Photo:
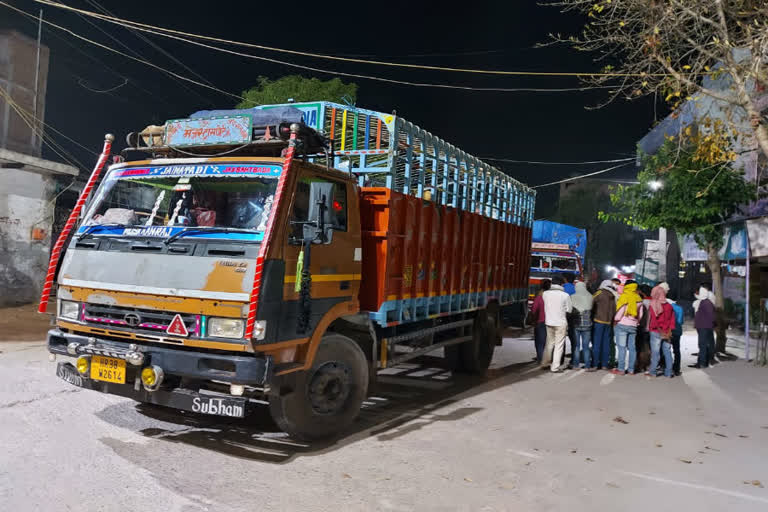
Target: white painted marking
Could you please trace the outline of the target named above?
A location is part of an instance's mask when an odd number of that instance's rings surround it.
[[[600,385],[603,386],[607,385],[613,382],[615,378],[614,374],[609,373],[602,377],[600,381]]]
[[[511,449],[507,449],[507,452],[515,453],[516,454],[524,457],[536,459],[541,459],[542,457],[543,456],[532,453],[518,450]]]
[[[586,372],[582,369],[579,370],[573,371],[572,371],[563,379],[563,383],[564,382],[568,381]]]
[[[639,473],[620,471],[620,473],[631,476],[657,482],[684,487],[712,492],[739,498],[766,503],[768,503],[768,498],[764,498],[740,492],[717,488],[709,486],[674,480]]]
[[[700,369],[683,372],[681,377],[686,385],[704,401],[732,403],[733,399],[730,395],[726,393],[716,384],[712,380],[706,372]]]

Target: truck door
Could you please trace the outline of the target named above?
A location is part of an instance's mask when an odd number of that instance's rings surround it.
[[[288,339],[309,336],[322,317],[332,308],[342,302],[357,302],[361,268],[361,249],[357,191],[352,181],[327,176],[308,167],[300,166],[288,219],[286,243],[284,250],[285,260],[284,300],[289,318],[281,323],[282,339]],[[311,244],[307,244],[307,238],[317,226],[318,209],[323,209],[323,222],[327,231],[320,234]],[[302,295],[302,270],[309,260],[310,281],[308,302]],[[325,207],[317,208],[318,190],[329,192]]]

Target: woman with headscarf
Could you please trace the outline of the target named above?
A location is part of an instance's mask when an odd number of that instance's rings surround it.
[[[666,297],[667,293],[665,287],[658,285],[651,290],[651,296],[648,315],[650,319],[649,323],[651,358],[649,370],[645,372],[646,376],[656,376],[660,349],[663,350],[665,362],[664,377],[674,377],[672,369],[673,364],[671,350],[671,345],[672,331],[675,327],[675,316],[671,304],[669,304]]]
[[[592,316],[593,298],[587,289],[586,284],[582,281],[575,282],[575,292],[571,297],[574,310],[576,314],[576,320],[574,328],[576,340],[575,346],[572,350],[571,366],[575,369],[578,369],[582,360],[585,368],[591,371],[591,364],[592,354],[590,346],[592,335]]]
[[[618,368],[611,371],[618,375],[628,374],[632,376],[635,372],[636,352],[635,340],[638,326],[643,317],[644,312],[643,299],[637,292],[638,285],[635,281],[631,280],[625,283],[623,290],[616,303],[616,313],[614,317],[616,343],[618,354]],[[629,354],[627,363],[627,350]]]
[[[592,307],[594,330],[592,342],[593,346],[593,352],[592,369],[609,369],[610,351],[610,344],[612,324],[616,309],[616,292],[612,280],[604,280],[600,285],[599,289],[593,296],[593,305]]]

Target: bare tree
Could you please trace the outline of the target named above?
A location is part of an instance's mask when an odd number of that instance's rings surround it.
[[[552,35],[554,41],[568,43],[578,50],[598,53],[596,60],[606,63],[602,73],[584,78],[591,83],[614,86],[606,103],[620,97],[633,98],[651,94],[660,94],[675,106],[699,92],[743,110],[749,120],[749,134],[733,126],[734,135],[748,135],[762,154],[768,156],[768,131],[761,113],[768,105],[768,95],[763,93],[768,86],[768,3],[764,0],[553,0],[545,4],[558,7],[563,11],[580,12],[588,18],[581,34],[572,36]]]

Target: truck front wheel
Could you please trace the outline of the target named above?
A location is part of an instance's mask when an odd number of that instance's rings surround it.
[[[368,365],[363,352],[354,341],[342,335],[333,334],[323,337],[311,369],[297,375],[295,385],[291,391],[285,394],[270,396],[269,400],[270,412],[274,420],[280,428],[296,439],[311,440],[327,438],[339,433],[349,426],[358,414],[367,393],[368,377]]]

